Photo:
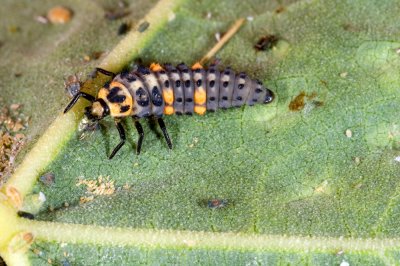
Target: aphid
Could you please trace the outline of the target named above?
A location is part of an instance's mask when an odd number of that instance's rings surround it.
[[[139,136],[136,151],[138,155],[140,153],[144,134],[142,127],[139,121],[142,118],[152,117],[157,120],[169,148],[172,149],[172,144],[163,120],[163,115],[182,114],[191,115],[195,113],[202,115],[207,111],[213,112],[219,109],[226,109],[232,107],[239,107],[246,104],[251,106],[257,103],[271,103],[274,97],[272,91],[264,87],[260,81],[251,79],[243,72],[237,74],[229,68],[220,71],[216,65],[212,65],[206,70],[198,62],[190,68],[182,63],[175,67],[169,64],[162,66],[158,64],[152,64],[149,68],[140,66],[135,70],[116,74],[97,67],[97,71],[113,78],[111,82],[107,82],[99,91],[96,97],[80,91],[71,101],[65,109],[64,113],[68,112],[75,104],[81,96],[91,102],[91,106],[85,107],[85,116],[93,122],[100,120],[109,115],[115,119],[115,124],[119,133],[120,141],[108,158],[112,159],[125,142],[126,138],[121,119],[125,117],[132,117]]]
[[[74,75],[67,76],[66,80],[64,80],[65,91],[70,98],[74,97],[80,90],[82,85],[82,83],[79,78],[75,73]]]
[[[207,204],[210,209],[217,209],[225,207],[228,205],[228,200],[226,199],[213,199],[208,201],[208,204]]]
[[[40,177],[40,181],[44,184],[48,186],[50,186],[54,185],[55,181],[55,174],[54,174],[50,172],[48,173],[46,173],[41,176]]]

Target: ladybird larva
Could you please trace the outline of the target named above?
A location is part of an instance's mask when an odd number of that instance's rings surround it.
[[[148,67],[140,66],[135,70],[123,72],[116,74],[97,67],[96,71],[112,77],[112,81],[105,84],[99,91],[96,97],[83,92],[77,93],[65,109],[64,113],[68,112],[81,96],[93,104],[85,108],[85,114],[91,121],[98,121],[109,115],[114,118],[120,137],[120,141],[108,158],[112,159],[125,142],[125,131],[119,119],[129,116],[133,118],[139,137],[136,151],[139,155],[144,135],[139,119],[149,117],[155,117],[171,150],[172,143],[167,132],[162,116],[175,114],[180,115],[184,114],[189,115],[195,114],[204,115],[206,111],[214,112],[220,109],[226,109],[232,107],[239,107],[245,104],[251,106],[258,103],[263,103],[267,104],[273,101],[274,97],[273,92],[263,86],[262,82],[251,78],[243,72],[235,73],[230,67],[220,71],[216,65],[211,65],[206,69],[199,63],[194,64],[191,68],[182,63],[175,67],[170,64],[161,65],[154,63]]]

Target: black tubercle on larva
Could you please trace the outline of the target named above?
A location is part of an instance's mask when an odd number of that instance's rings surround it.
[[[157,106],[161,106],[163,104],[163,100],[159,90],[157,86],[154,86],[151,92],[152,96],[152,101],[153,105]]]
[[[149,105],[149,102],[150,100],[144,88],[140,87],[136,92],[136,98],[135,96],[136,101],[140,106],[145,107]]]
[[[136,77],[132,76],[133,75],[128,75],[127,78],[128,82],[135,82],[137,80]]]
[[[121,92],[121,88],[119,87],[113,87],[110,91],[108,95],[107,96],[108,101],[110,101],[112,103],[121,103],[125,101],[126,97],[125,95],[119,95],[119,92]]]
[[[130,108],[130,106],[129,105],[125,105],[120,107],[120,112],[122,113],[127,112]]]
[[[143,75],[147,75],[151,73],[149,68],[142,66],[138,66],[137,71],[138,73]]]
[[[127,70],[123,70],[120,74],[120,76],[122,79],[127,78],[128,74],[129,76],[129,71]]]

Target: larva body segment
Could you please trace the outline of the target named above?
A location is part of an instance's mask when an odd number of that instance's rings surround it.
[[[177,68],[180,72],[181,79],[185,97],[184,98],[184,114],[188,115],[192,115],[194,110],[194,104],[193,100],[194,96],[194,88],[192,78],[192,71],[183,63],[182,63],[177,66]]]
[[[168,72],[169,79],[171,84],[172,84],[173,90],[174,101],[172,105],[174,110],[171,114],[183,115],[184,111],[184,98],[185,96],[180,73],[175,67],[169,64],[165,64],[165,68]]]
[[[226,109],[231,107],[232,105],[232,99],[234,84],[235,76],[235,72],[233,72],[230,68],[226,68],[225,70],[221,72],[219,81],[220,85],[219,99],[219,103],[218,107],[222,109]]]
[[[206,73],[207,99],[207,110],[213,112],[214,112],[218,109],[219,95],[219,89],[220,81],[219,83],[220,76],[220,72],[216,66],[217,65],[211,65],[207,71]]]

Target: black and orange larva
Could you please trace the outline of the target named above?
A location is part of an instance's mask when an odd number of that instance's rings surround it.
[[[213,112],[219,109],[225,109],[231,107],[239,107],[245,104],[252,106],[257,103],[270,103],[274,97],[272,91],[264,87],[261,81],[251,79],[243,72],[237,74],[229,68],[219,71],[216,65],[210,65],[208,69],[204,69],[198,62],[190,68],[183,63],[175,67],[169,64],[152,64],[149,68],[140,66],[135,70],[116,74],[97,67],[97,71],[113,78],[111,82],[107,82],[98,92],[97,98],[83,92],[77,93],[64,110],[64,114],[72,108],[79,98],[83,97],[92,102],[92,105],[85,108],[85,114],[91,121],[97,121],[108,115],[113,117],[120,136],[120,141],[108,158],[112,159],[117,152],[125,143],[125,131],[119,119],[129,116],[133,117],[136,128],[139,134],[137,146],[137,154],[139,154],[144,136],[142,127],[138,120],[147,117],[155,117],[163,133],[169,148],[173,147],[166,129],[162,116],[175,114],[180,115],[184,114],[189,115],[196,113],[203,116],[207,110]]]

